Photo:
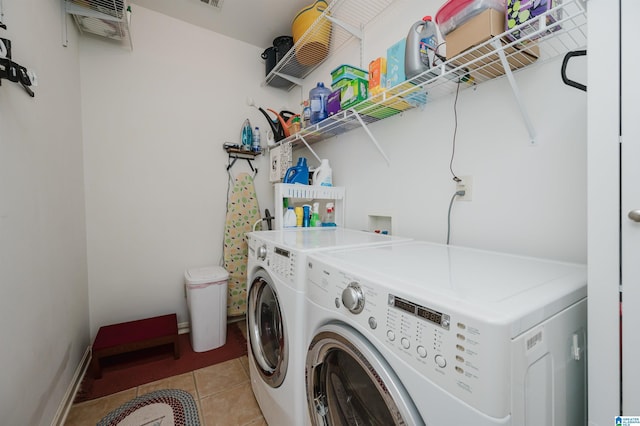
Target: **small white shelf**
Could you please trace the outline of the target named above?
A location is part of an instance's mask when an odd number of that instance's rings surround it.
[[[445,96],[449,96],[457,91],[470,88],[494,78],[502,72],[510,79],[514,93],[520,105],[519,94],[512,75],[512,68],[525,67],[532,64],[539,64],[576,49],[583,49],[587,44],[587,16],[583,0],[564,0],[562,4],[548,11],[544,14],[513,29],[505,32],[443,63],[437,68],[433,68],[382,93],[358,104],[354,108],[340,112],[281,141],[278,143],[291,143],[293,148],[303,144],[312,144],[344,133],[377,122],[421,105],[414,100],[426,95],[426,102],[430,102]],[[523,53],[535,48],[539,48],[539,59],[523,62]],[[520,108],[532,139],[536,136],[526,112]],[[526,32],[526,36],[512,41],[510,36],[517,31]],[[547,26],[546,20],[550,15],[557,18],[555,22]],[[462,76],[469,77],[467,82],[457,83]],[[372,135],[368,132],[373,142],[377,144]],[[494,50],[496,46],[500,47],[498,51]],[[507,62],[506,73],[504,66]]]
[[[333,200],[335,204],[335,220],[337,226],[344,226],[345,208],[345,187],[337,187],[315,186],[297,184],[290,184],[278,183],[274,185],[275,201],[275,229],[282,229],[283,215],[284,215],[283,202],[284,198],[295,199],[306,204],[310,204],[315,200]],[[322,211],[320,215],[322,218]]]

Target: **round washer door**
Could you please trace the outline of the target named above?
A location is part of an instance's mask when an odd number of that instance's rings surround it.
[[[306,360],[306,375],[307,403],[312,424],[317,425],[425,425],[404,387],[391,368],[377,350],[359,333],[346,325],[328,324],[318,330],[309,347]]]
[[[247,323],[249,339],[253,360],[263,380],[273,388],[279,387],[283,382],[287,372],[288,356],[288,343],[286,337],[286,328],[276,290],[271,277],[266,271],[260,270],[253,276],[248,295],[248,304]]]

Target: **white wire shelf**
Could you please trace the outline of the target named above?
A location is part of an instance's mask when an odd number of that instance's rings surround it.
[[[531,64],[539,64],[573,50],[585,48],[587,44],[587,21],[586,10],[582,0],[566,0],[561,4],[533,20],[526,22],[448,60],[437,66],[378,95],[371,97],[352,108],[338,113],[283,140],[278,143],[290,143],[294,146],[305,143],[309,145],[398,114],[406,110],[418,107],[455,92],[458,88],[463,90],[505,75],[504,62],[500,57],[503,53],[509,67],[508,74],[512,71],[517,71]],[[521,39],[515,39],[514,34],[522,34]]]
[[[267,75],[262,85],[272,86],[289,90],[298,85],[302,85],[301,81],[324,61],[329,55],[353,37],[362,38],[362,33],[365,26],[391,4],[394,0],[333,0],[321,15]],[[317,40],[329,40],[328,45]]]

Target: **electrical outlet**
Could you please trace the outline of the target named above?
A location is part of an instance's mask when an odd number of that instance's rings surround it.
[[[463,190],[465,191],[465,195],[461,196],[457,196],[457,201],[471,201],[472,197],[473,181],[471,176],[459,176],[460,182],[456,182],[456,192]]]

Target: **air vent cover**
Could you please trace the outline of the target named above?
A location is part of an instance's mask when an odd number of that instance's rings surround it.
[[[73,15],[75,21],[81,33],[90,33],[110,39],[127,43],[132,46],[129,28],[129,18],[130,10],[126,0],[65,0],[66,12]]]
[[[224,0],[199,0],[203,3],[209,4],[211,6],[216,8],[221,9],[222,5]]]

